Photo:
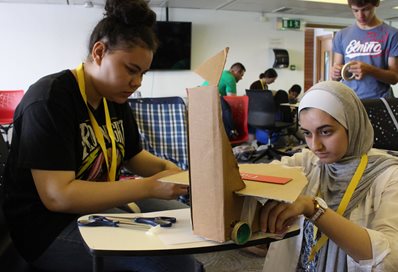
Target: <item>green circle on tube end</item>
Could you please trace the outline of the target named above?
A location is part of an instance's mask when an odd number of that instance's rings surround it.
[[[236,223],[233,229],[232,235],[232,239],[235,243],[240,245],[244,244],[250,239],[251,235],[251,230],[250,225],[244,222],[239,222],[237,223]]]

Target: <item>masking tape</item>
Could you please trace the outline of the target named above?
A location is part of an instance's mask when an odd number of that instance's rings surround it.
[[[351,73],[349,70],[351,63],[352,62],[349,62],[347,63],[342,67],[341,72],[341,76],[343,79],[348,81],[353,79],[355,78],[355,74]]]

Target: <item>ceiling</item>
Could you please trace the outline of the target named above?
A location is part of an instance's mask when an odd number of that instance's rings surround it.
[[[189,9],[200,9],[221,10],[236,11],[257,12],[267,14],[274,14],[278,16],[288,15],[305,16],[320,16],[344,18],[352,18],[353,15],[347,5],[318,3],[312,2],[306,2],[299,0],[148,0],[150,7],[188,8]],[[75,5],[87,5],[86,2],[90,2],[95,6],[104,6],[105,0],[94,0],[90,1],[84,0],[0,0],[0,2],[15,3],[46,4]],[[398,21],[398,9],[392,9],[398,6],[398,0],[384,0],[378,8],[376,13],[379,18],[389,21]]]

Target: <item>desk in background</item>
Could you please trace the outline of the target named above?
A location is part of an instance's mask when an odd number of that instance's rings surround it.
[[[297,109],[299,106],[299,102],[295,103],[292,103],[294,104],[288,103],[282,103],[279,105],[284,106],[290,106],[292,110],[295,109]]]
[[[243,245],[237,245],[231,241],[222,243],[206,240],[192,233],[190,209],[181,209],[141,214],[131,214],[127,213],[121,214],[111,214],[114,216],[133,217],[140,216],[171,216],[177,218],[177,222],[170,228],[161,228],[153,234],[147,234],[146,230],[124,227],[79,227],[80,232],[85,243],[93,258],[93,271],[102,271],[103,267],[103,258],[107,256],[144,256],[193,254],[235,249],[255,245],[267,243],[282,239],[279,235],[260,233],[253,234],[249,242]],[[283,239],[291,237],[299,234],[299,230],[298,226],[292,226],[284,236]],[[78,220],[87,219],[88,215],[80,217]]]

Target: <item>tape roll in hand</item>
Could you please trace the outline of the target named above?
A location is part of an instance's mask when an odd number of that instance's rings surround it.
[[[352,62],[349,62],[347,63],[342,67],[341,72],[341,76],[343,79],[348,81],[353,79],[355,78],[355,74],[354,74],[349,71],[351,63]]]

